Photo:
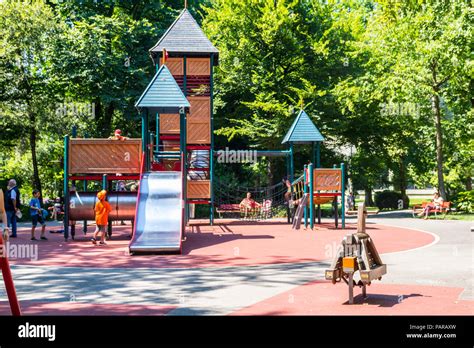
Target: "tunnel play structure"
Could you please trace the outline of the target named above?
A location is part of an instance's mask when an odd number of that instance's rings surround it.
[[[209,205],[209,223],[213,224],[214,210],[219,208],[221,202],[216,202],[215,194],[223,189],[214,176],[214,163],[217,152],[214,148],[213,125],[214,68],[218,63],[219,53],[203,32],[188,10],[184,9],[175,21],[150,51],[155,67],[155,74],[135,104],[141,119],[141,139],[112,140],[79,138],[66,136],[64,144],[64,192],[65,202],[64,235],[66,240],[75,236],[75,221],[84,220],[84,234],[87,230],[87,220],[94,220],[94,207],[96,200],[96,192],[87,192],[88,182],[99,181],[102,189],[108,190],[108,199],[113,209],[109,217],[108,236],[112,235],[112,221],[128,220],[132,222],[132,236],[129,248],[131,253],[148,252],[180,252],[185,235],[185,227],[192,215],[191,211],[195,204]],[[311,229],[315,221],[314,205],[320,205],[327,202],[333,202],[335,209],[335,222],[337,227],[337,207],[338,197],[343,197],[344,166],[339,169],[339,182],[337,187],[327,187],[322,184],[320,162],[320,146],[324,139],[305,111],[301,110],[283,140],[286,150],[257,150],[257,156],[273,157],[281,156],[286,158],[288,178],[291,184],[289,190],[300,199],[303,192],[302,188],[315,190],[308,202],[309,212],[305,211],[305,225],[309,214]],[[312,156],[310,168],[311,180],[306,174],[294,179],[294,147],[303,144],[312,144]],[[139,192],[115,192],[112,183],[118,180],[139,180]],[[280,190],[278,194],[283,198],[287,192],[286,184],[280,183]],[[325,169],[332,174],[337,169]],[[291,213],[288,205],[288,223]],[[341,221],[344,228],[344,213]],[[317,221],[321,222],[321,213]]]

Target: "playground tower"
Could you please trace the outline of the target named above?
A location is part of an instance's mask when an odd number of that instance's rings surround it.
[[[184,9],[178,17],[156,44],[149,50],[157,70],[165,63],[190,104],[186,122],[186,134],[187,182],[186,193],[188,206],[194,204],[208,204],[210,208],[210,220],[213,221],[213,150],[214,146],[213,135],[213,67],[217,65],[219,52],[209,40],[188,10]],[[179,114],[163,113],[155,113],[156,126],[154,144],[154,153],[175,151],[179,149],[180,133],[180,119]],[[165,170],[171,170],[179,159],[161,159],[157,158],[158,166]],[[189,218],[189,209],[186,209],[187,218]]]

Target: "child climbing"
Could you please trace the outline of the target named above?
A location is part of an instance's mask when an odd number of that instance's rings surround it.
[[[102,189],[97,195],[98,200],[95,205],[94,212],[95,210],[96,229],[91,240],[94,245],[97,244],[97,238],[100,234],[100,245],[106,245],[105,241],[105,237],[106,227],[108,223],[108,216],[112,209],[110,204],[106,200],[107,191]]]

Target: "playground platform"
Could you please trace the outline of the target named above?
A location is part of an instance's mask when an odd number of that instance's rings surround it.
[[[348,221],[345,230],[335,229],[332,220],[317,226],[314,231],[307,229],[293,230],[282,218],[257,222],[223,219],[211,226],[204,220],[194,220],[188,227],[182,255],[128,255],[128,248],[131,225],[114,225],[113,237],[106,246],[95,246],[88,240],[95,226],[90,225],[86,237],[82,233],[82,226],[77,225],[76,241],[65,242],[61,234],[47,232],[48,241],[30,242],[28,227],[21,227],[19,237],[11,240],[12,244],[38,244],[38,260],[11,259],[13,275],[24,314],[39,315],[260,315],[362,315],[448,314],[473,315],[474,302],[458,298],[464,289],[459,287],[401,284],[390,282],[392,264],[387,262],[388,274],[382,281],[375,281],[368,289],[369,298],[363,302],[357,287],[354,305],[347,305],[347,285],[340,283],[334,285],[324,280],[324,273],[335,249],[345,234],[354,232],[356,225]],[[391,255],[390,260],[432,247],[439,240],[434,233],[370,222],[367,229],[383,259]],[[4,291],[0,288],[0,315],[10,314]],[[46,229],[54,230],[60,226]]]

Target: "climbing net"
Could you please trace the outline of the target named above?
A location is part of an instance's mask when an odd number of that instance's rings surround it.
[[[240,206],[240,214],[241,218],[248,218],[257,220],[270,218],[277,215],[288,208],[290,197],[288,193],[289,190],[286,183],[283,181],[274,185],[262,187],[251,187],[234,185],[230,185],[216,179],[214,185],[215,199],[215,203],[218,208],[224,209],[239,205],[242,200],[246,197],[247,193],[251,193],[251,196],[259,206],[250,212],[242,210]],[[300,198],[303,193],[303,175],[291,184],[291,188],[293,199]]]

